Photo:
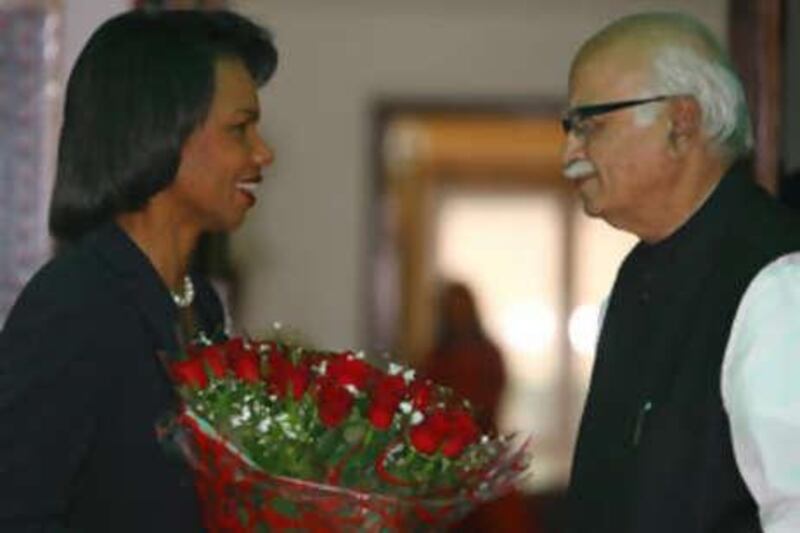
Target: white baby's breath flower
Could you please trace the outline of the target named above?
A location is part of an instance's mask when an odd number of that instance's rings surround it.
[[[411,425],[417,425],[421,423],[425,418],[423,414],[419,411],[414,411],[411,415],[410,421]]]
[[[411,413],[413,409],[413,407],[411,403],[407,401],[404,401],[399,404],[399,408],[402,413],[407,414]]]
[[[403,374],[403,378],[406,383],[407,384],[411,383],[414,380],[416,373],[414,369],[407,369]]]
[[[197,339],[199,343],[205,346],[209,346],[213,344],[212,340],[210,339],[204,331],[200,330],[197,335]]]
[[[239,416],[233,415],[230,420],[231,426],[232,428],[236,428],[240,427],[243,423],[243,421]]]
[[[364,352],[363,351],[359,351],[354,354],[355,359],[364,360],[365,358],[366,357]]]
[[[320,364],[317,366],[317,370],[318,374],[322,376],[326,375],[327,372],[328,362],[327,360],[322,360]]]
[[[257,426],[258,431],[262,433],[267,433],[271,425],[271,421],[269,418],[265,418],[261,420]]]
[[[387,461],[394,462],[399,462],[397,457],[404,448],[404,445],[401,443],[399,443],[391,448],[390,448],[386,456]]]
[[[390,362],[388,368],[388,373],[392,376],[400,374],[404,369],[404,367],[403,366],[393,362]]]

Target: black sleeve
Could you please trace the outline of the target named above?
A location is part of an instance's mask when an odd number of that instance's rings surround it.
[[[108,372],[92,346],[92,325],[75,305],[70,309],[55,304],[51,308],[33,305],[11,317],[0,337],[0,531],[65,531],[64,522],[68,507],[70,491],[93,439],[102,407],[103,383],[109,383],[104,377]]]

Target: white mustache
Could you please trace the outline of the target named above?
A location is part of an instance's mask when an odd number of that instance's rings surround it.
[[[579,160],[574,160],[570,162],[563,168],[562,173],[566,179],[571,180],[580,179],[596,172],[596,167],[591,162],[581,159]]]

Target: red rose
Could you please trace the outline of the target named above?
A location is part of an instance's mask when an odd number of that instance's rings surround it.
[[[310,370],[310,365],[308,361],[303,361],[296,365],[290,365],[288,377],[288,384],[295,400],[299,400],[305,392],[310,382],[311,373]]]
[[[248,383],[257,383],[261,376],[260,358],[257,351],[245,343],[244,339],[237,337],[225,343],[225,349],[228,361],[228,364],[237,378]]]
[[[308,388],[311,380],[310,362],[305,359],[296,365],[280,351],[273,351],[268,357],[268,368],[267,381],[270,392],[282,397],[290,393],[295,400],[299,400]]]
[[[360,389],[364,387],[371,376],[373,370],[371,366],[363,360],[356,358],[351,352],[345,352],[334,356],[330,358],[326,372],[326,376],[337,384],[343,386],[348,385],[352,385]]]
[[[197,356],[203,361],[210,371],[213,376],[220,379],[224,378],[227,368],[225,354],[222,347],[218,345],[214,345],[204,347],[200,350]]]
[[[272,351],[268,357],[268,362],[267,381],[270,392],[276,394],[281,397],[285,395],[287,390],[292,370],[292,363],[281,351]]]
[[[203,389],[208,385],[208,379],[204,368],[202,360],[195,358],[182,361],[177,361],[171,364],[171,368],[174,379],[180,384]]]
[[[433,393],[433,384],[428,380],[414,380],[409,386],[408,391],[413,407],[418,410],[422,411],[427,409],[431,401]]]
[[[457,458],[470,443],[462,438],[455,436],[448,436],[442,444],[441,449],[442,454],[449,458]]]
[[[479,436],[480,432],[479,427],[469,412],[463,409],[455,409],[449,413],[449,433],[464,439],[470,442],[474,441]]]
[[[382,374],[377,374],[378,381],[371,393],[371,400],[367,415],[373,426],[379,429],[386,429],[390,426],[399,403],[401,402],[404,396],[406,389],[405,383],[402,377],[398,375],[393,376]]]
[[[318,394],[318,407],[320,419],[325,426],[331,428],[339,425],[348,415],[353,404],[353,396],[344,388],[332,383],[325,383],[320,386]]]
[[[375,402],[388,405],[393,405],[393,408],[396,408],[397,404],[402,400],[406,390],[405,382],[402,376],[398,375],[391,376],[389,375],[381,375],[378,379],[378,381],[372,394]]]
[[[232,357],[230,363],[232,369],[237,378],[245,382],[252,383],[256,383],[260,381],[260,360],[258,354],[253,351],[242,351]]]
[[[370,422],[375,428],[384,430],[389,428],[393,420],[396,407],[391,405],[376,403],[374,403],[369,407],[367,415]]]
[[[448,413],[446,413],[442,410],[436,410],[428,415],[427,422],[439,435],[444,436],[449,429],[449,424]]]
[[[466,447],[474,442],[478,437],[480,433],[478,426],[467,410],[459,409],[449,412],[449,426],[446,437],[442,445],[441,451],[446,456],[450,458],[454,458],[461,454]]]
[[[413,427],[409,431],[409,438],[414,448],[418,451],[425,454],[432,454],[438,449],[440,442],[440,438],[430,426],[422,424]]]
[[[245,340],[241,337],[235,337],[227,340],[223,345],[226,352],[229,358],[234,358],[244,352],[255,351],[249,347]]]
[[[432,454],[438,449],[447,433],[448,429],[448,421],[444,412],[439,410],[431,413],[419,424],[411,428],[409,435],[412,444],[420,453]]]

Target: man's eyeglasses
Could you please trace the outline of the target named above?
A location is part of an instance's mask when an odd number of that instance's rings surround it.
[[[562,117],[561,122],[564,133],[568,134],[579,126],[582,121],[592,117],[601,115],[626,108],[664,100],[672,97],[674,95],[660,95],[657,96],[639,99],[621,101],[576,107],[566,111]]]

